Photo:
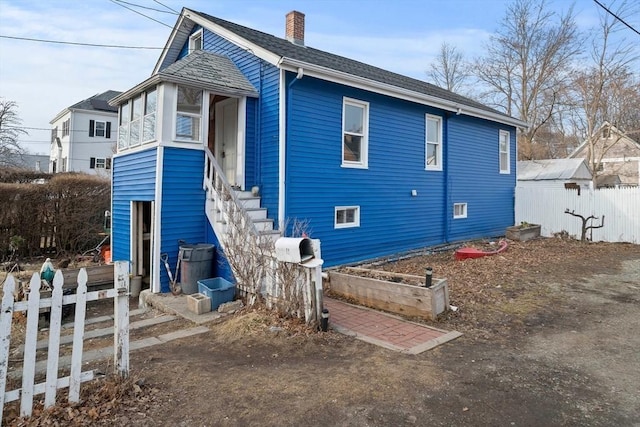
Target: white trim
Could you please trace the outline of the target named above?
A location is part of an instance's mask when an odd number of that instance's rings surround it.
[[[443,118],[440,116],[430,114],[426,114],[425,117],[425,170],[432,171],[443,171]],[[428,152],[427,148],[429,144],[435,144],[435,142],[428,140],[428,124],[429,119],[437,121],[438,129],[438,134],[437,151],[436,156],[438,161],[436,165],[428,165]]]
[[[463,203],[454,203],[453,208],[453,217],[454,219],[458,219],[467,218],[467,214],[468,212],[467,207],[467,203],[465,202]],[[464,213],[460,214],[456,214],[456,206],[461,206]]]
[[[161,222],[162,214],[161,210],[162,204],[162,179],[164,151],[164,146],[158,146],[156,160],[156,175],[155,179],[156,185],[154,198],[155,200],[155,209],[151,212],[155,219],[151,222],[154,226],[152,238],[152,272],[151,276],[152,292],[157,293],[161,292],[160,276],[161,268]]]
[[[237,124],[237,137],[236,156],[237,160],[236,169],[236,185],[240,185],[241,189],[245,190],[245,163],[246,141],[246,110],[247,106],[246,101],[246,97],[242,97],[237,100],[238,111]]]
[[[353,168],[368,169],[368,160],[369,116],[369,102],[347,97],[343,97],[342,112],[341,146],[341,167],[348,168]],[[345,130],[346,106],[349,105],[363,108],[363,119],[362,142],[360,148],[360,161],[347,161],[344,157],[344,136],[346,132]]]
[[[511,148],[510,131],[500,130],[499,133],[499,170],[500,174],[510,174],[511,160],[510,155],[511,157]],[[503,152],[501,149],[502,136],[506,134],[507,140],[507,146],[506,150],[507,158],[507,168],[502,170],[501,159]]]
[[[279,229],[281,230],[285,223],[284,214],[285,216],[285,180],[286,138],[286,71],[281,69],[280,71],[279,88],[279,148],[278,171],[279,175],[278,182],[279,182],[278,189],[278,215]]]
[[[334,229],[349,228],[353,228],[360,227],[360,206],[336,206],[334,209]],[[354,222],[342,223],[339,224],[337,221],[337,211],[344,211],[351,210],[355,210],[354,217]]]

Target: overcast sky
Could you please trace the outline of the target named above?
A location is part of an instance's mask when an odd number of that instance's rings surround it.
[[[178,11],[185,7],[283,37],[285,14],[294,9],[306,14],[305,43],[310,46],[362,61],[416,78],[426,79],[426,70],[444,40],[456,46],[468,57],[477,56],[483,44],[500,25],[508,0],[202,0],[83,0],[0,0],[0,35],[72,42],[162,48],[171,30],[154,19],[173,27],[177,17],[169,8]],[[0,38],[0,96],[18,103],[18,113],[30,135],[21,138],[22,145],[30,152],[49,154],[50,122],[62,109],[105,90],[127,90],[149,76],[161,51],[152,49],[122,49],[65,45]],[[600,10],[593,0],[575,0],[578,26],[585,30],[597,23]],[[573,2],[568,0],[550,0],[553,10],[565,12]],[[640,27],[640,15],[628,18],[636,27]],[[640,41],[640,37],[629,30],[628,38]],[[127,6],[149,17],[143,16],[121,6]],[[158,11],[136,7],[131,4],[141,5]],[[600,0],[609,5],[612,0]]]

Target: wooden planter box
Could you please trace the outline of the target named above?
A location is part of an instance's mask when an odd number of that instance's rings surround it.
[[[530,224],[526,226],[511,226],[506,229],[506,238],[513,240],[520,241],[525,241],[539,237],[541,232],[541,225]]]
[[[434,278],[432,287],[428,288],[391,281],[376,279],[350,273],[329,271],[330,288],[332,292],[340,296],[353,300],[362,305],[398,314],[432,320],[439,314],[449,309],[449,297],[447,280]],[[394,277],[403,277],[414,281],[418,280],[424,283],[424,277],[400,274],[376,270],[367,270],[380,275]]]

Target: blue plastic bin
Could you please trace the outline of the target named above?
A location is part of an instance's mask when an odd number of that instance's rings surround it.
[[[211,299],[211,310],[216,311],[221,304],[233,301],[234,299],[236,289],[235,285],[225,279],[220,277],[206,279],[197,281],[198,285],[198,291]]]

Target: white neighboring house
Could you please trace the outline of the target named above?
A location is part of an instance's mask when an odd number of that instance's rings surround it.
[[[109,90],[79,102],[61,111],[50,123],[52,127],[49,172],[53,173],[62,172],[81,172],[99,175],[110,175],[111,169],[111,162],[117,137],[117,129],[118,117],[117,108],[109,105],[106,101],[122,93],[117,91]]]
[[[579,158],[574,159],[549,159],[525,161],[518,161],[517,166],[517,187],[554,188],[588,189],[592,187],[592,173],[587,164],[585,159]]]

